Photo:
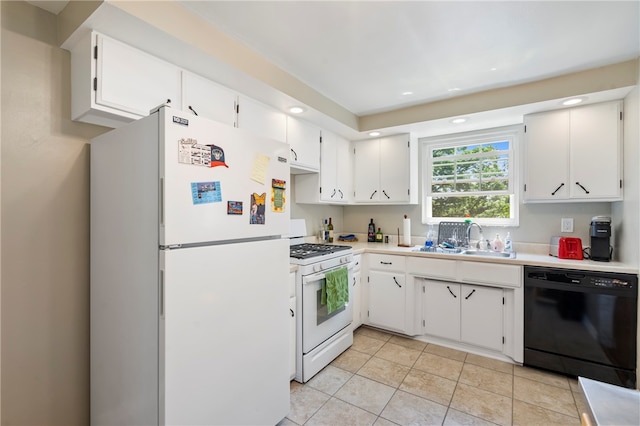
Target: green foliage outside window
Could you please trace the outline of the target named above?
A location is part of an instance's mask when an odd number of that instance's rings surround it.
[[[499,141],[494,142],[444,147],[439,147],[432,150],[431,159],[432,170],[431,175],[432,217],[449,218],[459,218],[467,216],[475,218],[510,218],[511,211],[510,206],[511,199],[509,191],[509,176],[510,158],[509,141]]]

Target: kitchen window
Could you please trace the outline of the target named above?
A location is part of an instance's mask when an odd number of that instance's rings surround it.
[[[520,138],[521,126],[510,126],[500,128],[422,139],[423,167],[423,223],[432,223],[442,221],[461,221],[468,218],[482,225],[503,226],[518,226],[517,162],[515,152]]]

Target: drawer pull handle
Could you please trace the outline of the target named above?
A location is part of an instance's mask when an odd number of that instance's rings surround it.
[[[447,286],[447,288],[452,296],[455,298],[457,298],[457,297],[452,291],[450,287],[451,286]]]
[[[401,288],[403,287],[398,283],[398,282],[395,276],[394,275],[393,279],[397,286]]]
[[[386,265],[392,265],[392,262],[388,262],[380,261],[381,264]]]
[[[294,312],[291,308],[290,310],[290,313],[291,317],[294,317]]]

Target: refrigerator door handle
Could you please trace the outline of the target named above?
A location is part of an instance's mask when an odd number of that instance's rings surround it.
[[[165,299],[164,294],[165,290],[164,279],[164,271],[160,270],[159,302],[159,306],[160,318],[164,320],[164,303]]]
[[[160,195],[159,193],[160,201],[160,223],[163,227],[164,225],[164,178],[160,178]]]

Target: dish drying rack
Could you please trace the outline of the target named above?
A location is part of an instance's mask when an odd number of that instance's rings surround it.
[[[439,222],[438,233],[437,247],[444,243],[450,244],[454,247],[459,247],[469,245],[466,236],[468,224],[464,222]]]

